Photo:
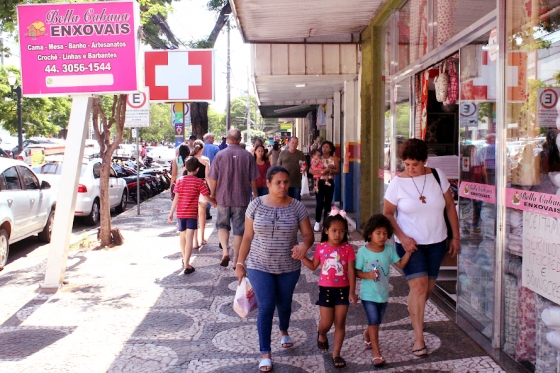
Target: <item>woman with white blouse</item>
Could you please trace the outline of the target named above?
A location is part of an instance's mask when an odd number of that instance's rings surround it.
[[[424,141],[417,139],[409,139],[402,144],[401,153],[405,171],[391,180],[385,195],[383,214],[391,221],[393,227],[397,252],[401,258],[407,252],[411,253],[410,260],[403,270],[409,285],[408,307],[414,334],[412,353],[418,357],[426,357],[428,353],[423,334],[425,305],[434,288],[447,246],[448,235],[444,215],[445,210],[453,232],[449,245],[449,251],[454,257],[459,252],[460,240],[458,219],[453,198],[446,175],[439,169],[431,169],[425,166],[427,159],[427,147]],[[434,174],[434,170],[439,177],[439,183]]]
[[[314,242],[314,237],[306,208],[301,202],[288,196],[289,174],[285,167],[275,166],[269,169],[266,176],[269,194],[257,198],[250,203],[246,211],[245,230],[236,267],[236,275],[240,282],[247,274],[254,289],[258,306],[257,328],[262,359],[259,365],[259,370],[265,372],[272,370],[271,351],[271,335],[274,310],[278,311],[281,347],[288,348],[293,346],[293,342],[288,333],[293,293],[300,275],[301,260]],[[297,235],[299,229],[303,238],[303,242],[298,242]]]

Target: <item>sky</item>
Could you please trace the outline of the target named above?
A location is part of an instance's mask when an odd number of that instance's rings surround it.
[[[168,23],[175,36],[186,44],[190,41],[208,37],[215,24],[215,15],[206,9],[207,0],[181,0],[172,2],[173,12],[168,15]],[[231,99],[240,96],[245,96],[247,89],[247,78],[250,53],[249,44],[243,43],[239,30],[232,28],[230,33],[231,57]],[[215,102],[210,104],[217,112],[225,112],[227,93],[226,95],[227,45],[227,35],[225,27],[215,43]],[[5,65],[12,65],[20,67],[19,53],[19,46],[4,36],[6,45],[12,50],[13,56],[4,60]],[[179,49],[187,49],[184,45]]]

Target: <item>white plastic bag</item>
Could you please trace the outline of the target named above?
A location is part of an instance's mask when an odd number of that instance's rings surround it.
[[[308,179],[307,174],[305,171],[302,176],[301,187],[301,194],[302,196],[307,195],[309,195],[309,183]]]
[[[253,310],[257,308],[257,303],[253,288],[250,283],[249,279],[246,277],[244,277],[241,282],[238,286],[236,292],[233,303],[233,308],[236,313],[242,318],[246,318],[249,313]]]

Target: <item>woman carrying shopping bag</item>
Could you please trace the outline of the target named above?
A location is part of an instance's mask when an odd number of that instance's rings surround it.
[[[267,171],[267,185],[270,194],[255,199],[248,205],[245,221],[245,230],[236,267],[236,275],[240,283],[247,274],[255,293],[259,309],[257,321],[260,349],[262,359],[259,365],[260,371],[267,372],[272,370],[271,351],[271,335],[274,310],[277,309],[279,321],[279,330],[281,337],[281,346],[285,348],[292,347],[294,343],[288,334],[293,293],[299,277],[301,268],[301,260],[314,242],[314,237],[306,208],[301,202],[287,195],[290,182],[289,173],[284,167],[274,166]],[[298,230],[300,231],[304,242],[298,242],[297,237]]]

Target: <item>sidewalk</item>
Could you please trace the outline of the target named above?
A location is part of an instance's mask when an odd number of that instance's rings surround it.
[[[255,310],[246,321],[238,317],[231,308],[237,282],[232,269],[219,266],[221,255],[214,226],[215,218],[208,222],[209,243],[194,255],[193,265],[197,272],[187,276],[179,276],[181,263],[176,226],[166,222],[171,202],[165,192],[141,205],[142,215],[137,217],[135,207],[113,219],[113,227],[119,227],[126,240],[124,245],[115,249],[71,253],[68,259],[67,284],[54,295],[39,294],[37,289],[44,276],[46,256],[31,258],[17,267],[0,272],[0,372],[225,372],[257,372],[259,359]],[[381,370],[385,372],[426,371],[465,372],[500,372],[504,371],[452,322],[430,302],[427,309],[425,337],[430,356],[422,359],[412,356],[412,332],[406,306],[407,286],[404,278],[392,268],[391,297],[380,335],[382,351],[389,364]],[[362,335],[366,319],[361,305],[350,309],[342,355],[349,365],[344,369],[334,369],[330,354],[323,354],[316,348],[316,329],[319,312],[314,304],[318,295],[316,274],[304,268],[295,292],[290,330],[295,346],[289,349],[281,348],[276,326],[273,327],[273,352],[274,372],[372,372],[371,352],[363,349]],[[305,199],[305,203],[313,220],[314,199]],[[358,247],[364,243],[354,231],[350,242]],[[329,338],[332,353],[333,336],[331,331]]]

